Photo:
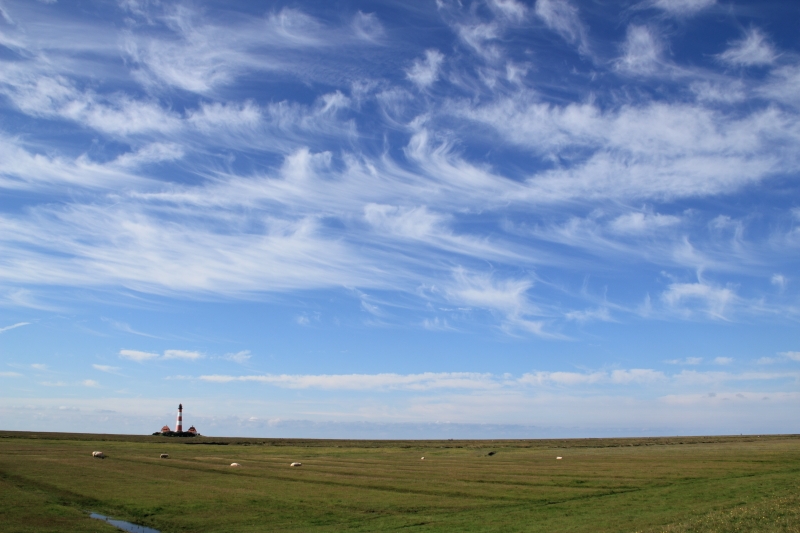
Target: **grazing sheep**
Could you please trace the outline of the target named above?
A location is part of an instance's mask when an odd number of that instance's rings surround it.
[[[425,459],[424,455],[422,458],[421,456],[421,460],[424,460]]]
[[[487,453],[488,456],[492,456],[496,454],[496,452],[495,451],[491,451]]]
[[[561,460],[562,458],[561,456],[557,456],[556,458],[557,460]]]
[[[293,462],[289,465],[292,467],[298,467],[302,466],[302,463],[300,462]]]
[[[230,464],[231,467],[238,467],[242,466],[238,463],[235,462]]]
[[[101,451],[95,451],[91,453],[94,458],[99,458],[103,459],[107,456]]]
[[[160,453],[160,458],[163,459],[168,459],[169,457],[169,455],[165,453],[161,454]]]

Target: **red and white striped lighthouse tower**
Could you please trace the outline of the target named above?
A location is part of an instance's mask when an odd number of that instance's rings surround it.
[[[178,432],[182,432],[183,431],[182,426],[182,404],[179,404],[178,410],[176,431]]]

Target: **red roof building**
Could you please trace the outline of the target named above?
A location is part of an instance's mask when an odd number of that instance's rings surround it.
[[[169,432],[170,430],[170,428],[166,425],[162,427],[161,430],[162,434],[164,432]]]
[[[192,426],[186,431],[189,433],[195,434],[196,435],[198,433],[195,427],[193,426]]]

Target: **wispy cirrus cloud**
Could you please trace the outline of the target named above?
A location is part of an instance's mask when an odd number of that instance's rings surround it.
[[[45,387],[65,387],[70,386],[70,384],[64,381],[42,381],[44,382],[39,382],[39,384]]]
[[[240,73],[251,68],[278,71],[280,62],[268,57],[259,57],[251,52],[255,49],[272,45],[282,48],[300,46],[322,45],[319,34],[320,26],[313,18],[297,10],[285,9],[266,18],[240,27],[236,39],[227,39],[223,37],[229,28],[204,21],[195,17],[193,11],[178,5],[170,12],[160,15],[167,28],[175,39],[142,38],[132,33],[128,35],[124,48],[127,56],[138,68],[134,73],[144,85],[164,84],[199,93],[207,93],[220,86],[231,84]]]
[[[700,357],[688,357],[681,359],[675,359],[664,361],[669,364],[684,365],[699,365],[704,359]]]
[[[58,118],[78,122],[103,133],[122,136],[149,133],[167,133],[176,131],[180,123],[178,116],[154,102],[135,99],[122,95],[102,95],[77,87],[75,83],[53,71],[49,62],[43,61],[40,71],[31,71],[30,66],[11,65],[0,74],[0,91],[21,111],[32,116],[44,118]]]
[[[8,326],[0,327],[0,333],[3,333],[10,330],[25,326],[31,324],[28,322],[19,322]]]
[[[673,15],[680,16],[688,16],[693,15],[716,4],[716,0],[654,0],[645,4],[651,5]]]
[[[108,190],[115,187],[130,186],[137,183],[142,185],[151,180],[131,172],[127,169],[109,164],[97,163],[84,156],[70,157],[47,155],[30,151],[16,139],[6,137],[0,131],[0,153],[3,157],[0,166],[0,187],[9,190],[21,190],[44,191],[51,187],[69,186],[91,190]]]
[[[794,158],[776,160],[773,155],[758,146],[771,136],[770,130],[775,126],[790,138],[795,136],[781,125],[770,125],[768,115],[781,120],[772,110],[760,110],[749,117],[726,120],[717,111],[701,107],[650,103],[642,107],[630,107],[605,113],[595,106],[572,104],[562,108],[518,96],[481,107],[463,105],[455,108],[459,115],[490,126],[510,141],[544,155],[578,148],[589,156],[579,158],[568,168],[548,170],[530,176],[525,188],[506,187],[506,195],[534,202],[556,202],[579,198],[652,198],[705,196],[732,190],[780,171],[780,164],[795,165]],[[722,148],[736,162],[721,180],[717,164],[728,166],[718,152]],[[651,160],[653,147],[658,147],[658,156]],[[646,125],[658,124],[657,129]],[[668,183],[671,189],[662,188]]]
[[[174,359],[195,361],[204,357],[204,355],[197,351],[193,351],[172,349],[165,350],[162,355],[157,353],[140,351],[136,350],[123,349],[119,351],[119,357],[132,360],[137,362],[141,362],[153,360],[167,360]]]
[[[588,31],[580,18],[578,10],[572,3],[566,0],[537,0],[535,6],[534,10],[536,14],[549,28],[557,33],[565,40],[571,44],[577,45],[580,52],[586,54],[590,52],[588,37]]]
[[[209,374],[194,378],[184,377],[210,383],[222,384],[244,382],[260,383],[282,388],[303,389],[368,391],[400,391],[419,392],[452,389],[460,389],[480,391],[525,390],[532,388],[581,388],[595,390],[602,390],[607,388],[634,387],[645,385],[657,385],[667,387],[674,385],[700,386],[751,381],[755,382],[796,379],[800,375],[796,372],[745,372],[741,373],[686,370],[673,374],[646,368],[602,370],[588,372],[542,371],[527,373],[518,376],[483,373],[456,372],[405,374],[388,373],[376,374],[335,374],[313,375],[265,374],[243,375]]]
[[[132,360],[137,362],[141,362],[160,358],[160,355],[156,353],[133,350],[124,349],[119,351],[119,356],[123,358]]]
[[[249,350],[244,350],[234,353],[228,353],[223,356],[224,359],[238,363],[243,364],[250,360],[252,356]]]
[[[775,273],[770,278],[770,282],[782,290],[785,288],[788,282],[787,278],[784,275]]]
[[[119,369],[119,367],[109,366],[111,365],[106,365],[92,364],[93,368],[102,372],[110,373],[113,374],[118,373]],[[140,352],[143,353],[145,352]]]
[[[552,385],[575,386],[602,384],[616,384],[614,385],[645,383],[666,380],[666,376],[662,372],[649,369],[619,369],[608,372],[604,371],[598,371],[589,373],[567,372],[540,372],[525,374],[519,379],[520,383],[532,385]]]
[[[30,129],[0,132],[0,187],[31,195],[25,209],[0,212],[0,283],[10,287],[124,289],[165,296],[258,299],[269,293],[350,288],[383,290],[428,303],[464,305],[509,334],[567,338],[554,332],[591,321],[599,324],[633,312],[646,294],[652,294],[650,318],[731,319],[747,308],[754,317],[796,312],[786,302],[793,289],[782,272],[790,272],[789,256],[752,217],[739,217],[730,225],[704,223],[732,216],[712,200],[761,189],[799,169],[795,56],[780,53],[764,31],[750,28],[738,41],[715,44],[703,69],[672,53],[665,18],[619,17],[618,31],[602,34],[591,11],[571,2],[496,0],[473,7],[445,2],[416,14],[443,31],[427,41],[412,38],[381,9],[354,11],[335,19],[312,7],[255,13],[145,3],[112,12],[125,30],[101,28],[73,13],[57,25],[56,8],[9,3],[16,25],[1,37],[25,61],[4,59],[0,83],[5,109]],[[577,289],[583,276],[620,270],[647,273],[650,285],[633,294],[622,288],[604,302]],[[700,15],[713,1],[665,0],[640,4],[677,16]],[[440,330],[445,318],[405,315],[405,324]],[[582,52],[554,59],[561,40]],[[772,66],[764,76],[728,66]],[[761,288],[754,280],[772,279],[781,294]],[[361,300],[358,309],[375,313],[376,303]],[[458,317],[447,317],[448,328],[459,331]],[[589,29],[602,47],[590,47]],[[52,139],[45,131],[70,132]],[[700,270],[704,279],[685,281]]]
[[[569,320],[577,321],[583,323],[593,321],[612,321],[611,311],[607,307],[599,307],[594,309],[576,310],[565,312],[565,317]]]
[[[692,312],[690,308],[686,306],[686,302],[697,301],[702,303],[706,314],[712,318],[726,320],[728,311],[739,300],[734,288],[716,286],[701,280],[696,283],[672,283],[662,294],[662,300],[669,306],[679,312],[687,313]]]
[[[503,330],[511,332],[521,331],[547,338],[563,338],[560,333],[549,330],[540,310],[529,298],[528,293],[534,284],[532,279],[520,278],[498,278],[490,274],[477,273],[460,267],[453,271],[453,282],[449,284],[446,290],[447,298],[458,305],[467,306],[488,310],[501,316]]]
[[[387,373],[383,374],[321,375],[257,375],[241,376],[219,375],[204,375],[197,378],[202,381],[220,383],[227,383],[237,381],[247,381],[264,383],[281,387],[302,389],[311,388],[349,390],[363,390],[386,389],[421,390],[440,388],[483,388],[496,386],[488,374],[458,373],[428,373],[405,375]]]
[[[638,25],[632,25],[628,27],[626,39],[622,46],[622,55],[617,61],[617,68],[623,72],[635,75],[648,75],[657,72],[662,66],[662,55],[663,45],[657,33],[650,27]]]
[[[103,320],[111,324],[111,326],[120,331],[140,336],[151,338],[159,338],[159,337],[146,333],[136,330],[126,323],[104,318]]]
[[[780,352],[779,355],[789,360],[793,361],[800,362],[800,351],[787,351],[785,352]]]
[[[205,356],[197,351],[179,350],[172,349],[170,350],[165,350],[163,357],[165,359],[173,359],[196,360],[201,358]]]
[[[523,3],[516,0],[491,0],[487,3],[491,9],[503,17],[515,22],[521,22],[526,18],[529,8]]]
[[[750,66],[769,65],[775,62],[777,54],[765,35],[758,28],[752,28],[746,32],[742,40],[732,43],[728,49],[719,55],[719,59],[727,63],[737,66]]]
[[[667,227],[670,227],[680,223],[680,218],[672,215],[653,214],[638,212],[633,212],[621,215],[611,221],[610,226],[613,230],[619,233],[627,233],[631,234],[648,233]]]
[[[436,49],[426,50],[424,59],[420,60],[415,60],[411,67],[407,70],[407,77],[419,87],[423,89],[428,87],[434,83],[439,77],[439,71],[444,59],[444,55]]]

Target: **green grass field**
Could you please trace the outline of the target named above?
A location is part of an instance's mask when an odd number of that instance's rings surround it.
[[[693,532],[697,531],[800,532],[800,436],[494,441],[341,441],[214,438],[178,439],[161,437],[0,432],[0,532],[107,532],[120,531],[87,515],[91,511],[169,532],[322,532],[345,531],[562,532],[640,531]],[[94,449],[107,453],[107,460],[91,458]],[[302,461],[303,467],[290,468],[291,461]],[[232,461],[243,467],[230,468]]]

